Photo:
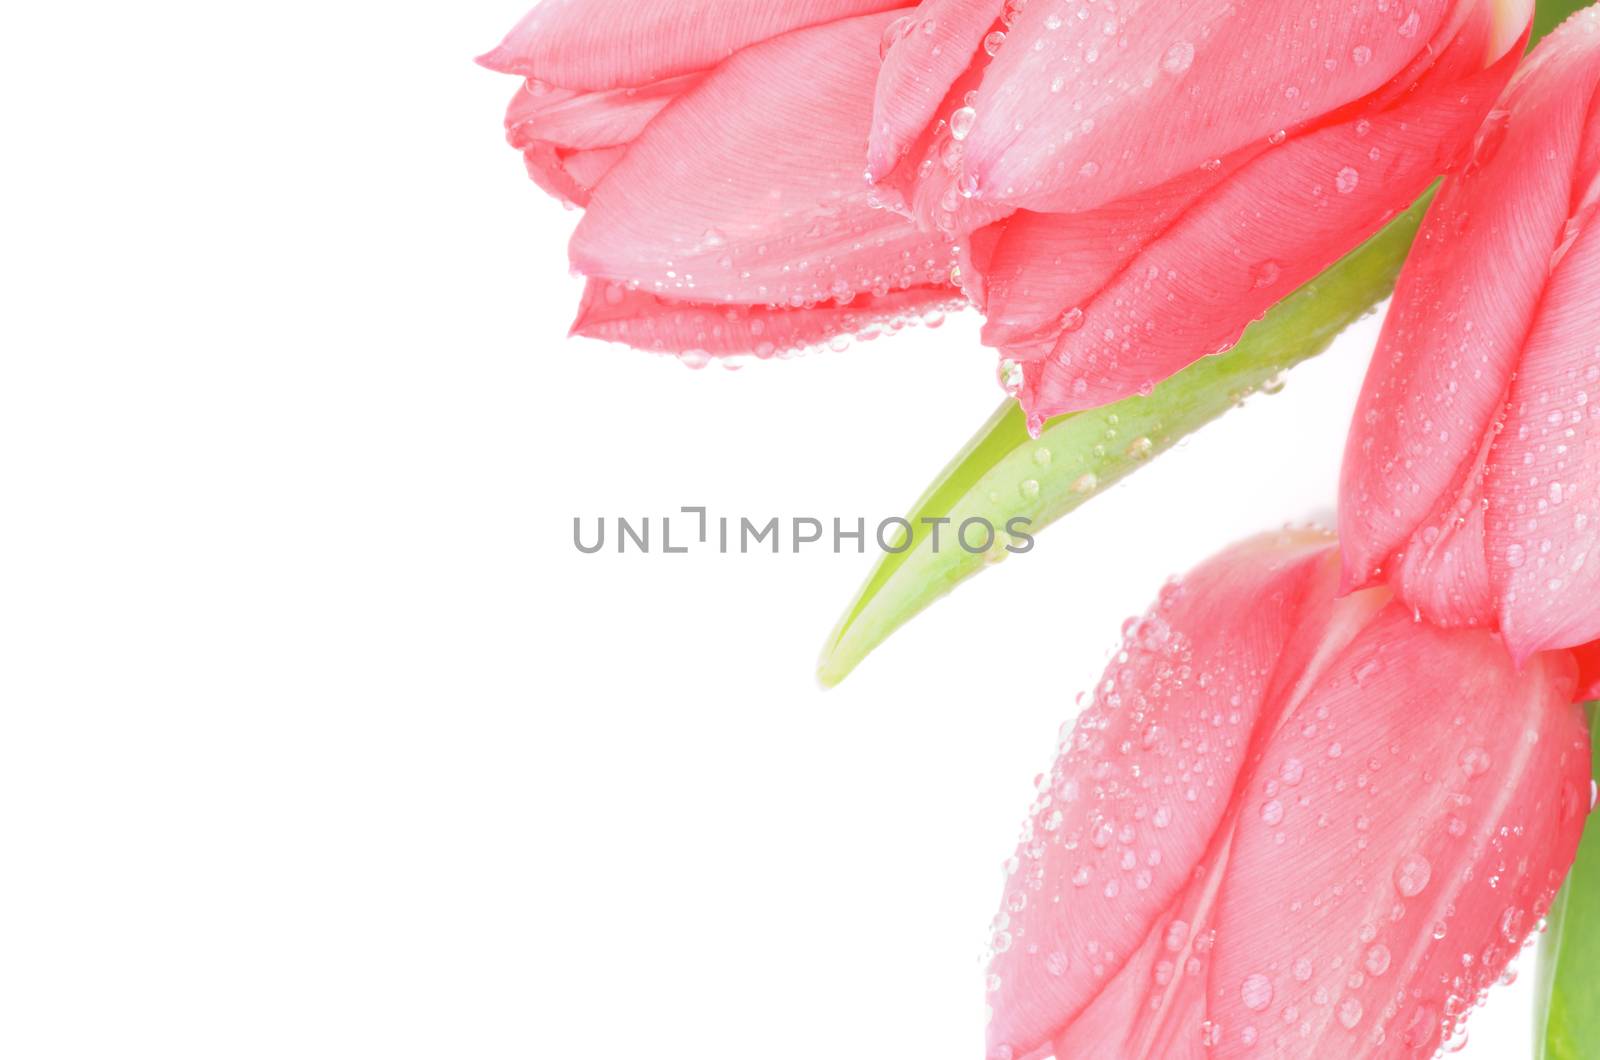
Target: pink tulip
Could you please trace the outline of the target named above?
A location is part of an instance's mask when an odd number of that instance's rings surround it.
[[[1298,1058],[1428,1057],[1501,973],[1541,917],[1572,861],[1590,802],[1589,747],[1582,711],[1572,705],[1577,669],[1569,652],[1541,653],[1518,671],[1495,634],[1422,625],[1382,587],[1338,598],[1339,559],[1330,537],[1287,532],[1239,544],[1167,588],[1126,640],[1044,777],[1013,861],[991,941],[989,1060],[1172,1060],[1250,1056]]]
[[[1346,452],[1341,501],[1346,584],[1360,587],[1384,578],[1416,613],[1441,626],[1499,628],[1517,658],[1545,649],[1577,646],[1600,636],[1600,226],[1594,223],[1600,188],[1600,17],[1592,7],[1571,19],[1536,48],[1481,131],[1472,163],[1442,188],[1404,271],[1360,400]]]
[[[954,304],[960,296],[949,280],[955,252],[947,237],[921,232],[909,219],[879,207],[862,176],[883,32],[895,16],[896,0],[545,0],[481,63],[528,79],[507,112],[509,138],[525,155],[530,173],[547,191],[588,209],[571,242],[571,264],[590,280],[574,332],[683,355],[693,364],[713,356],[748,354],[762,357],[903,321]]]
[[[983,340],[1023,367],[1020,398],[1034,421],[1138,393],[1200,357],[1231,345],[1249,322],[1371,234],[1456,161],[1512,72],[1531,17],[1531,0],[1440,0],[1352,5],[1339,0],[1200,1],[1136,0],[1106,7],[1011,0],[928,0],[891,25],[871,130],[869,174],[926,228],[962,237],[961,279],[988,317]]]

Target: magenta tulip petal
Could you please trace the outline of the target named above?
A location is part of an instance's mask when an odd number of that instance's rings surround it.
[[[866,171],[876,181],[887,175],[923,133],[958,77],[967,70],[1004,6],[1003,0],[925,0],[913,13],[890,22],[883,39],[884,59],[876,90]]]
[[[1249,322],[1373,232],[1420,193],[1470,142],[1472,129],[1489,108],[1516,57],[1508,56],[1501,64],[1465,79],[1433,78],[1394,108],[1296,137],[1258,156],[1190,209],[1105,284],[1081,310],[1080,327],[1061,336],[1052,357],[1028,374],[1021,397],[1031,417],[1043,417],[1104,404],[1144,390],[1204,355],[1229,347]]]
[[[903,216],[873,206],[862,172],[880,38],[890,15],[873,15],[797,31],[739,53],[654,119],[597,189],[570,245],[572,263],[579,272],[667,296],[705,303],[806,306],[828,299],[947,282],[954,254],[943,239],[922,234]]]
[[[1330,543],[1317,534],[1289,541],[1277,538],[1248,542],[1209,562],[1172,589],[1128,635],[1125,662],[1115,662],[1073,733],[1065,741],[1019,850],[1019,866],[1009,882],[1006,909],[996,927],[990,1055],[1028,1056],[1089,1004],[1119,968],[1139,951],[1152,924],[1182,892],[1228,806],[1229,794],[1249,751],[1250,735],[1273,682],[1275,665],[1292,640],[1301,606],[1318,574],[1329,572]]]
[[[977,178],[980,194],[1032,210],[1084,211],[1164,181],[1283,130],[1291,130],[1374,92],[1406,68],[1431,40],[1450,31],[1451,0],[1335,7],[1324,0],[1287,0],[1249,5],[1220,0],[1175,4],[1161,0],[1135,0],[1084,16],[1048,3],[1026,7],[989,68],[974,105],[977,119],[967,140],[967,172]]]
[[[1454,519],[1453,503],[1507,397],[1507,389],[1573,200],[1570,175],[1578,151],[1589,102],[1600,74],[1600,62],[1562,46],[1566,35],[1559,31],[1537,49],[1483,129],[1468,170],[1448,181],[1429,213],[1401,280],[1353,420],[1342,477],[1340,524],[1348,584],[1364,584],[1416,532]],[[1537,114],[1536,118],[1510,117],[1512,112]]]
[[[1501,601],[1501,630],[1518,657],[1546,648],[1575,646],[1600,637],[1600,329],[1600,226],[1594,223],[1592,213],[1550,277],[1532,332],[1527,339],[1508,405],[1507,429],[1500,435],[1487,472],[1485,489],[1489,499],[1487,546],[1491,575]],[[1584,185],[1576,190],[1580,197],[1598,190]]]
[[[743,48],[796,29],[903,6],[904,0],[787,0],[783,3],[755,3],[743,0],[544,0],[513,29],[502,44],[478,60],[485,67],[569,89],[595,91],[638,85],[711,68]]]
[[[1213,1057],[1429,1057],[1438,1048],[1441,1020],[1461,1018],[1497,978],[1547,907],[1575,853],[1588,805],[1589,750],[1582,713],[1571,702],[1576,670],[1566,654],[1539,656],[1519,674],[1496,639],[1484,632],[1444,632],[1416,621],[1396,602],[1364,629],[1273,734],[1249,781],[1238,789],[1237,823],[1214,920],[1214,950],[1207,969]]]
[[[895,329],[930,312],[951,310],[962,304],[958,293],[950,287],[918,287],[877,296],[866,293],[847,305],[830,304],[798,309],[698,304],[674,302],[603,281],[589,281],[572,333],[581,336],[624,343],[640,349],[677,354],[698,352],[713,357],[748,355],[763,358],[804,350],[843,335],[869,335],[884,328]]]

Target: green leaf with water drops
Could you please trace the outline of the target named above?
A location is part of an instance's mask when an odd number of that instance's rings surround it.
[[[1036,439],[1030,438],[1017,403],[1006,401],[923,495],[907,518],[913,533],[903,551],[884,555],[829,639],[818,668],[823,685],[835,685],[892,632],[960,582],[1007,555],[1006,546],[1018,543],[1004,532],[1013,519],[1027,519],[1030,534],[1051,523],[1261,389],[1270,388],[1286,369],[1325,350],[1339,333],[1389,295],[1432,195],[1431,190],[1378,234],[1269,311],[1227,353],[1204,358],[1155,387],[1152,393],[1050,420]],[[993,548],[975,555],[956,543],[955,534],[968,519],[984,519],[999,532]]]
[[[1585,830],[1573,868],[1552,907],[1540,949],[1537,989],[1536,1056],[1541,1060],[1592,1060],[1600,1055],[1600,827],[1592,818]],[[1600,702],[1588,704],[1588,715],[1592,734],[1600,717]],[[1596,741],[1593,766],[1596,776],[1600,776],[1600,741]]]

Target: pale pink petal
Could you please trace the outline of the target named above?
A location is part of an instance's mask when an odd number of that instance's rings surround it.
[[[883,39],[884,59],[876,90],[866,171],[874,181],[887,175],[923,133],[958,77],[965,73],[1003,10],[1005,0],[924,0],[913,12],[890,23]]]
[[[534,81],[527,84],[514,95],[505,119],[508,141],[520,150],[539,140],[564,148],[585,149],[621,145],[632,141],[666,105],[699,82],[703,75],[688,75],[639,87],[587,93],[575,93],[544,88]]]
[[[1589,745],[1581,711],[1571,705],[1577,669],[1564,652],[1538,656],[1519,673],[1496,637],[1480,631],[1443,631],[1418,622],[1396,601],[1363,630],[1280,725],[1237,793],[1237,817],[1215,917],[1212,952],[1200,973],[1208,979],[1211,1056],[1304,1058],[1429,1057],[1437,1049],[1444,1021],[1460,1022],[1481,990],[1493,984],[1545,912],[1574,856],[1588,807]]]
[[[1088,18],[1054,4],[1029,4],[988,69],[974,105],[978,116],[967,142],[967,172],[976,178],[982,195],[1040,211],[1086,210],[1153,185],[1284,130],[1293,130],[1374,92],[1405,69],[1440,34],[1450,32],[1451,0],[1426,0],[1413,4],[1350,5],[1319,0],[1285,0],[1246,4],[1217,0],[1176,4],[1166,0],[1129,0],[1113,9],[1083,8]]]
[[[828,303],[811,308],[778,309],[756,306],[710,305],[676,302],[603,281],[589,281],[572,334],[623,343],[640,349],[673,354],[698,353],[714,357],[748,355],[764,358],[804,350],[840,336],[869,336],[884,330],[894,330],[929,313],[953,310],[963,304],[957,291],[948,287],[919,287],[878,296],[866,293],[846,305]]]
[[[655,118],[596,190],[570,247],[576,270],[653,293],[697,302],[805,306],[828,299],[947,282],[954,254],[945,240],[919,233],[906,217],[874,206],[861,173],[880,38],[889,15],[873,15],[794,32],[741,52]]]
[[[1144,391],[1204,355],[1226,349],[1251,321],[1367,237],[1426,188],[1435,175],[1458,158],[1511,71],[1515,55],[1469,78],[1431,77],[1391,108],[1296,137],[1261,154],[1193,206],[1084,304],[1080,328],[1063,334],[1052,357],[1027,380],[1021,397],[1034,418],[1100,405]],[[1476,53],[1482,40],[1462,43]]]
[[[1489,463],[1485,488],[1489,503],[1487,545],[1491,578],[1499,594],[1501,629],[1518,656],[1539,650],[1579,645],[1600,637],[1600,327],[1600,225],[1590,221],[1561,259],[1549,281],[1512,387],[1506,423]],[[1590,135],[1600,137],[1600,121],[1595,121]]]
[[[1451,503],[1507,397],[1507,388],[1569,211],[1570,179],[1597,73],[1562,46],[1560,32],[1545,41],[1521,71],[1480,134],[1474,157],[1464,173],[1448,180],[1428,216],[1404,270],[1353,420],[1342,471],[1340,525],[1348,585],[1366,584],[1415,531]],[[1537,108],[1539,120],[1509,116]]]
[[[568,89],[595,91],[648,83],[711,68],[743,48],[796,29],[902,6],[905,0],[788,0],[778,3],[743,0],[543,0],[512,30],[503,43],[477,61],[492,70],[524,76]]]
[[[1247,758],[1256,721],[1289,656],[1303,664],[1306,650],[1289,650],[1305,628],[1309,600],[1330,597],[1334,560],[1327,537],[1307,534],[1259,539],[1237,546],[1169,588],[1152,611],[1130,629],[1125,647],[1061,749],[1025,831],[995,930],[989,1055],[1025,1057],[1043,1046],[1088,1005],[1144,947],[1151,929],[1183,895],[1224,813],[1237,775]]]
[[[625,146],[580,150],[563,149],[545,142],[536,142],[524,148],[525,165],[530,178],[547,193],[564,202],[580,207],[587,205],[593,189],[626,152]]]

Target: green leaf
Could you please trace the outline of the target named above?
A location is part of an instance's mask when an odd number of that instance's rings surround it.
[[[1017,403],[1007,400],[935,481],[907,518],[914,528],[910,548],[882,557],[828,642],[818,667],[824,685],[836,684],[893,631],[961,581],[1007,555],[1005,529],[1012,518],[1030,519],[1029,533],[1051,523],[1262,388],[1270,388],[1286,369],[1325,350],[1340,332],[1389,295],[1432,195],[1431,190],[1369,241],[1283,301],[1247,329],[1230,352],[1200,360],[1156,387],[1149,395],[1063,416],[1047,423],[1037,440],[1029,438]],[[973,555],[954,542],[955,530],[971,517],[985,519],[1001,533],[994,549]],[[947,518],[948,526],[924,521]],[[940,529],[936,550],[932,530]]]
[[[1591,819],[1578,849],[1576,861],[1548,916],[1548,929],[1540,945],[1536,1032],[1536,1056],[1542,1060],[1589,1060],[1600,1055],[1600,830]],[[1592,734],[1600,714],[1600,702],[1587,705]],[[1596,741],[1593,765],[1595,775],[1600,777],[1600,741]]]

